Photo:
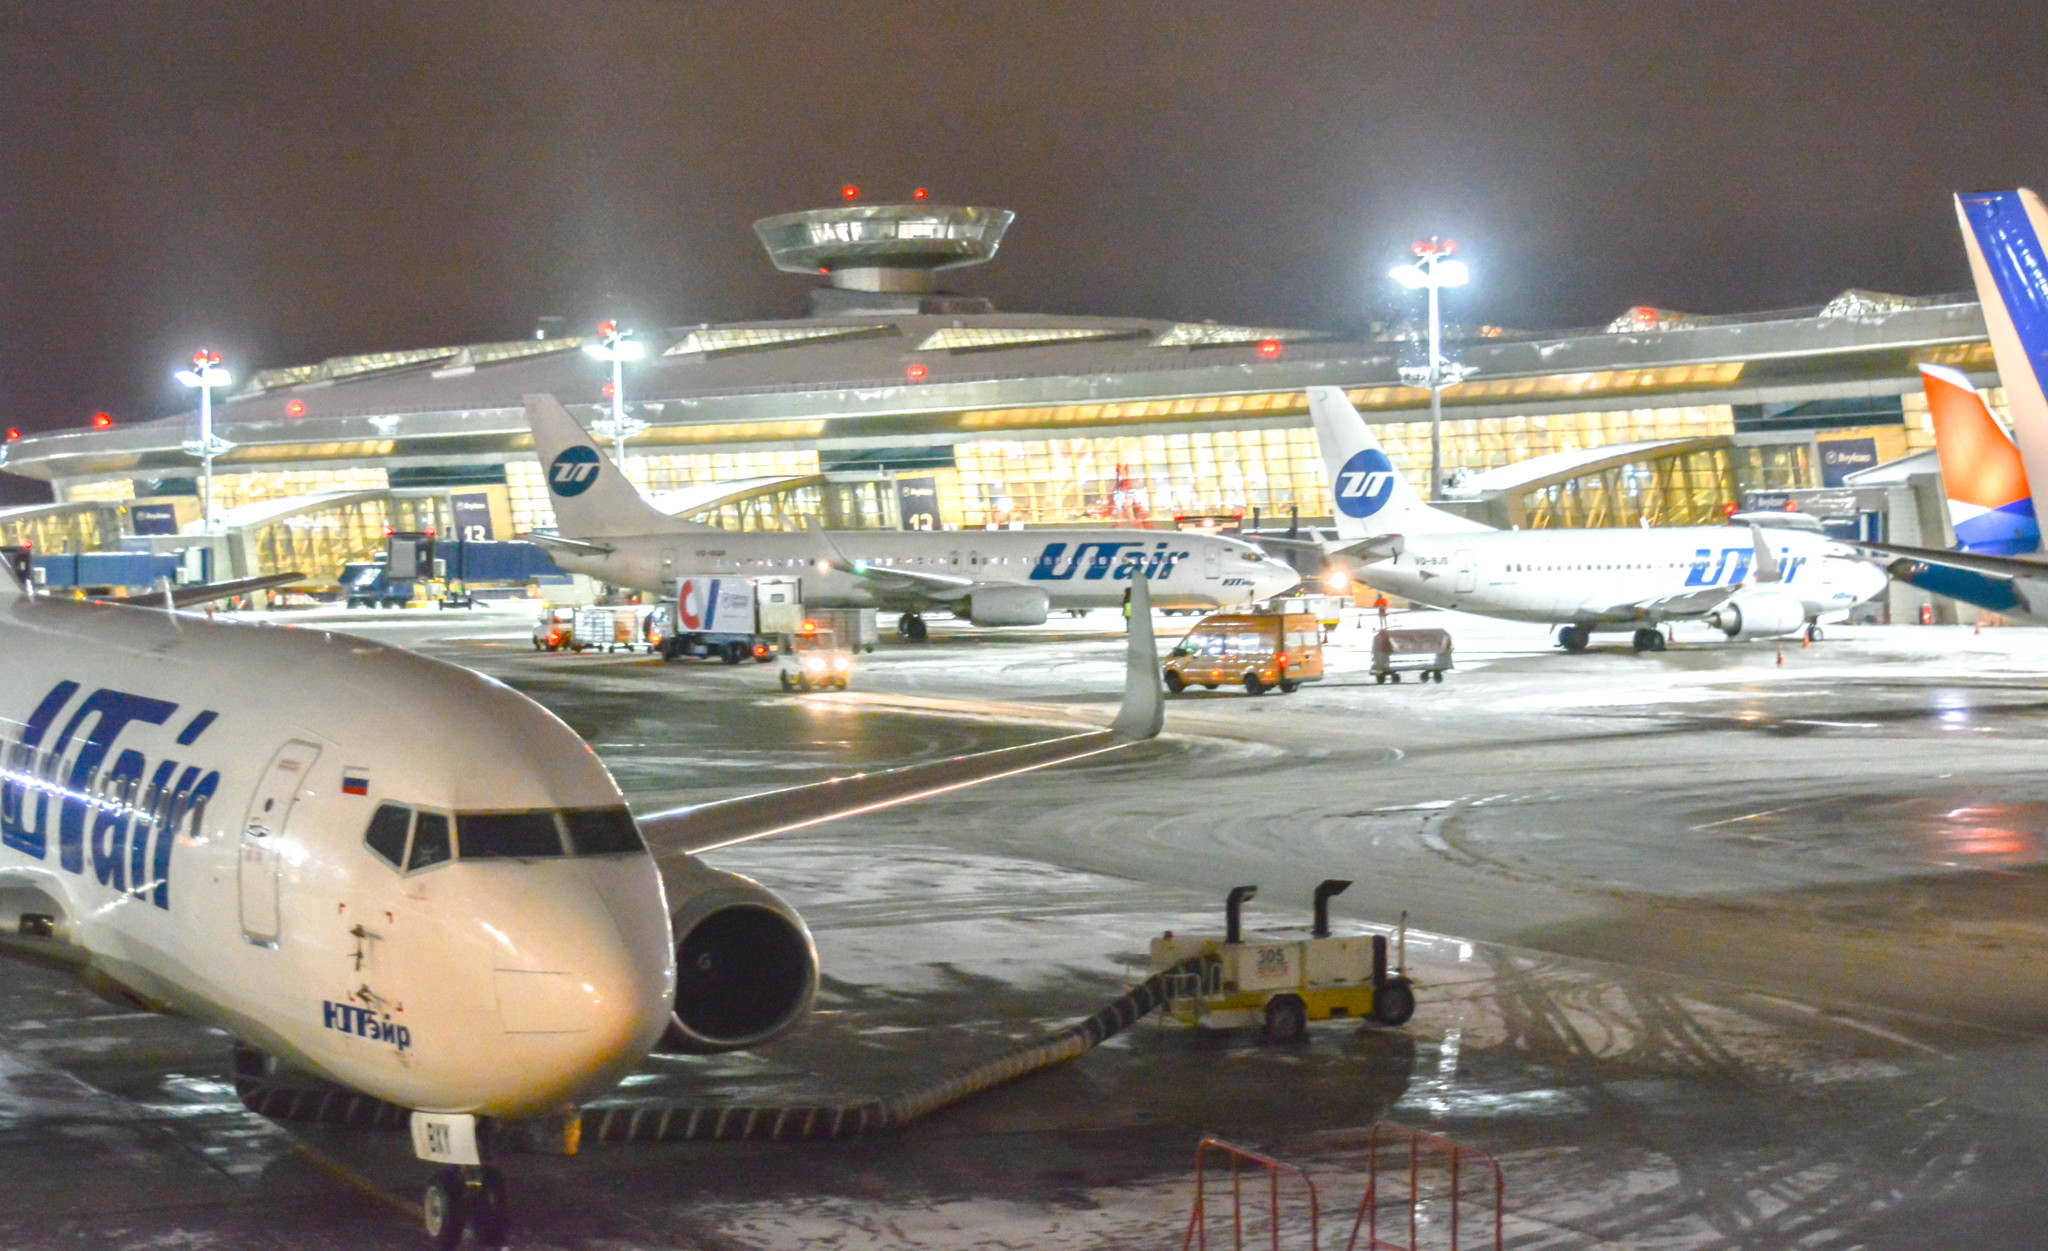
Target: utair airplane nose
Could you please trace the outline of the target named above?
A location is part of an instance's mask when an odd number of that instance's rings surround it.
[[[616,1083],[644,1059],[667,1026],[674,996],[675,966],[662,887],[651,857],[639,855],[535,863],[462,866],[501,880],[475,882],[479,932],[489,939],[488,964],[499,1032],[488,1044],[479,1038],[477,1050],[500,1053],[489,1079],[488,1112],[502,1116],[531,1115],[575,1103]]]
[[[1251,599],[1263,600],[1291,591],[1300,581],[1300,574],[1283,560],[1270,556],[1257,567],[1254,577],[1255,591]]]

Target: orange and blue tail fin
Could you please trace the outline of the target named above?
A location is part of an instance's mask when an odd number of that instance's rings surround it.
[[[2017,443],[2037,518],[2048,513],[2041,494],[2048,485],[2048,396],[2042,385],[2048,374],[2048,247],[2048,212],[2035,192],[2023,189],[1957,195],[1958,217]]]
[[[2040,546],[2040,529],[2020,452],[1993,417],[1980,394],[1960,371],[1937,365],[1920,366],[1948,500],[1949,515],[1960,550],[1995,555],[2020,555],[2034,553]]]

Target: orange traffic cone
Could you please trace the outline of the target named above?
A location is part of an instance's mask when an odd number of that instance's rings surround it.
[[[1782,643],[1777,646],[1776,664],[1780,666],[1784,665],[1784,653]]]

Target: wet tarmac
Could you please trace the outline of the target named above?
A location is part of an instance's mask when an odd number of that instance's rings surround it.
[[[1143,1024],[1084,1057],[882,1137],[818,1144],[591,1145],[578,1157],[512,1156],[518,1246],[577,1248],[1159,1247],[1177,1245],[1188,1216],[1194,1144],[1212,1133],[1304,1165],[1322,1188],[1325,1245],[1341,1245],[1363,1186],[1367,1126],[1390,1119],[1494,1153],[1505,1171],[1509,1245],[1530,1248],[1883,1248],[2048,1245],[2042,1200],[2048,1137],[2047,631],[1849,628],[1810,648],[1697,643],[1659,654],[1555,652],[1538,629],[1431,614],[1459,638],[1460,666],[1443,685],[1374,685],[1360,631],[1340,632],[1329,679],[1292,696],[1195,693],[1170,702],[1165,740],[1107,758],[716,852],[710,862],[760,879],[800,907],[818,935],[826,985],[814,1020],[756,1054],[652,1060],[617,1098],[803,1102],[889,1094],[1075,1019],[1134,982],[1150,935],[1220,929],[1223,891],[1257,882],[1251,925],[1299,925],[1321,878],[1356,879],[1332,909],[1340,926],[1390,928],[1405,910],[1421,1007],[1403,1030],[1318,1026],[1300,1047]],[[1,1245],[27,1247],[418,1247],[408,1205],[424,1176],[399,1135],[278,1127],[243,1112],[228,1085],[227,1040],[190,1024],[115,1010],[54,972],[0,965]],[[940,621],[923,647],[885,641],[844,694],[785,696],[769,668],[532,653],[516,615],[353,617],[351,628],[480,668],[535,695],[591,740],[639,808],[663,807],[1033,740],[1106,720],[1121,666],[1115,616],[976,635]]]

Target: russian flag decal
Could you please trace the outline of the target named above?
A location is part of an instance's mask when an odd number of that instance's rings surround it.
[[[369,779],[367,770],[352,768],[344,768],[342,778],[342,790],[344,794],[366,796],[369,788]]]

